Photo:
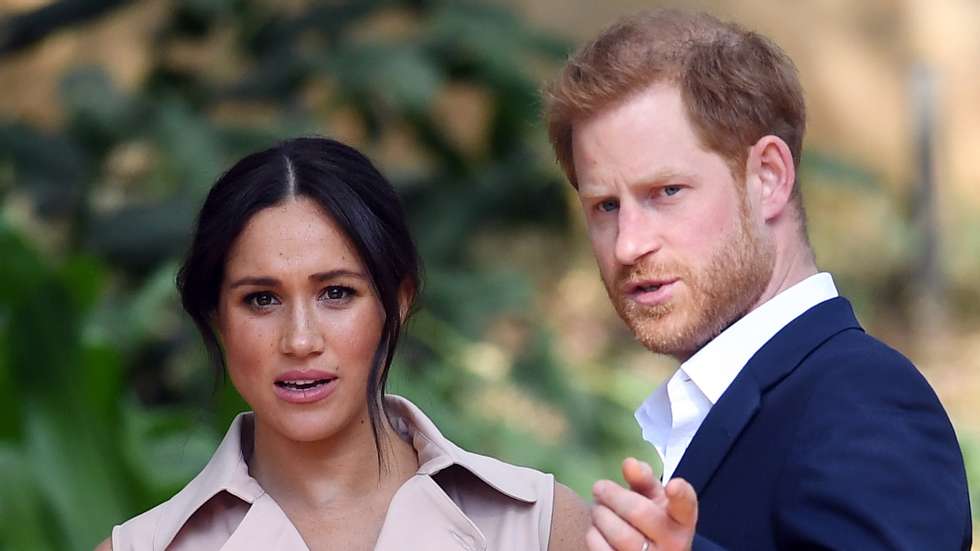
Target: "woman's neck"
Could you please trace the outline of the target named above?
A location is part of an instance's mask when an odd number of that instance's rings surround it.
[[[346,430],[327,439],[313,442],[301,442],[290,439],[256,419],[254,437],[254,450],[249,465],[250,473],[273,498],[282,505],[289,503],[315,509],[327,509],[346,506],[353,501],[363,501],[374,493],[389,495],[417,471],[417,457],[412,446],[400,438],[384,418],[379,422],[381,448],[386,457],[386,469],[379,469],[378,453],[367,412]]]

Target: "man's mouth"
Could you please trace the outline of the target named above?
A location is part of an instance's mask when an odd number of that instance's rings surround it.
[[[631,295],[636,295],[646,293],[655,292],[659,290],[663,287],[674,283],[677,279],[665,279],[663,280],[650,280],[631,283],[625,286],[626,294]]]
[[[652,292],[658,290],[663,285],[659,284],[650,284],[648,285],[637,285],[634,292]]]

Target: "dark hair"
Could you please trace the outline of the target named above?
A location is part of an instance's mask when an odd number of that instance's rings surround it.
[[[310,198],[337,224],[353,245],[369,274],[385,315],[379,342],[373,358],[369,381],[366,391],[370,417],[380,465],[386,464],[380,446],[383,404],[381,400],[403,320],[400,315],[399,292],[402,285],[409,286],[408,312],[421,286],[420,264],[399,197],[386,179],[364,155],[347,145],[323,137],[303,137],[284,141],[269,149],[245,156],[220,177],[211,189],[199,213],[190,249],[177,275],[177,285],[184,309],[193,319],[203,339],[213,365],[220,375],[224,373],[225,359],[211,319],[217,308],[228,252],[252,215],[294,197]]]

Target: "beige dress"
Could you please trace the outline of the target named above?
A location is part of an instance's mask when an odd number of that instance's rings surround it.
[[[391,500],[375,549],[379,551],[427,550],[505,551],[548,549],[555,483],[551,475],[465,451],[443,437],[432,422],[414,405],[402,397],[386,396],[386,407],[400,433],[415,447],[420,465],[416,474],[400,487]],[[244,413],[237,416],[214,455],[204,469],[172,499],[112,529],[113,551],[308,550],[306,544],[280,507],[249,474],[243,451],[251,447],[253,413]]]

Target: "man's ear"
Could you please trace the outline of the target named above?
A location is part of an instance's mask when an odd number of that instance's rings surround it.
[[[791,199],[796,181],[796,172],[793,158],[787,143],[775,135],[766,135],[756,142],[750,149],[746,164],[746,178],[748,182],[755,182],[758,186],[757,195],[760,212],[764,220],[768,222],[783,215]]]

